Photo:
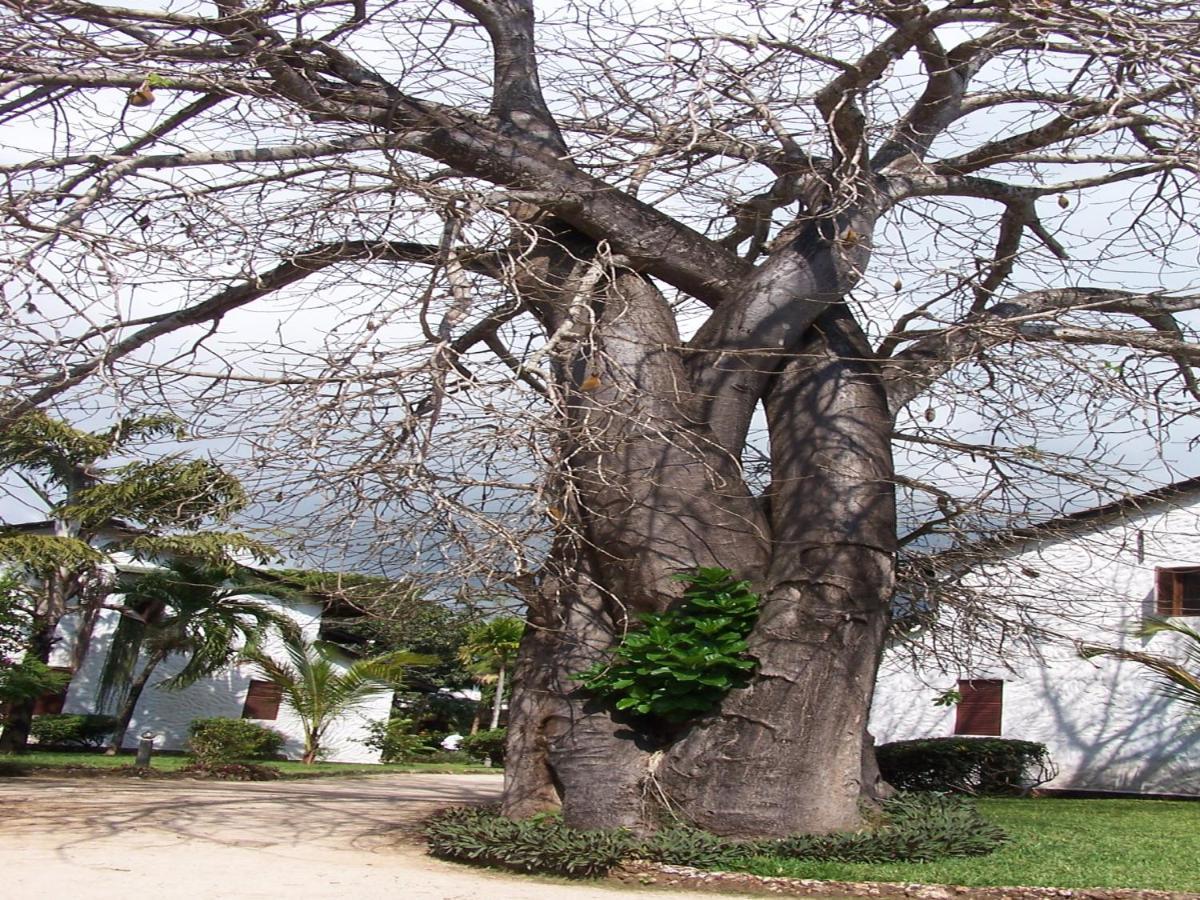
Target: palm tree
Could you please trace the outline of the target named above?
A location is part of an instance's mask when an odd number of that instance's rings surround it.
[[[170,690],[184,688],[231,665],[245,646],[253,646],[272,625],[285,632],[296,628],[290,617],[244,595],[251,593],[282,597],[292,594],[288,590],[241,575],[230,576],[227,568],[175,562],[167,566],[124,579],[124,602],[122,612],[100,679],[98,706],[103,709],[117,696],[123,697],[108,751],[112,755],[120,749],[138,702],[154,671],[168,658],[178,655],[185,659],[179,672],[156,685]]]
[[[284,634],[282,642],[288,661],[281,662],[271,657],[259,647],[251,647],[243,658],[256,666],[261,677],[280,689],[283,701],[301,720],[305,736],[304,763],[310,764],[316,761],[321,749],[321,741],[331,723],[379,696],[399,689],[406,667],[437,664],[437,657],[400,651],[354,661],[345,667],[339,664],[340,648],[327,642],[310,642],[297,632]]]
[[[1135,637],[1148,638],[1163,633],[1173,633],[1186,638],[1184,662],[1151,653],[1094,645],[1086,645],[1080,648],[1080,655],[1087,659],[1102,656],[1134,662],[1147,668],[1156,674],[1163,693],[1170,698],[1182,701],[1200,711],[1200,632],[1180,622],[1164,619],[1150,619],[1132,633]]]
[[[459,651],[459,658],[482,683],[494,679],[495,687],[490,728],[495,730],[499,725],[507,672],[516,656],[524,630],[524,621],[514,617],[500,617],[480,623],[468,630],[466,639]]]

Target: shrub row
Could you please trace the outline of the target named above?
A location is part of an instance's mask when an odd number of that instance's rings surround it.
[[[41,714],[32,718],[30,729],[30,735],[39,746],[51,749],[80,749],[95,748],[101,746],[115,728],[117,721],[115,717],[103,715],[59,714]]]
[[[1032,787],[1050,780],[1056,772],[1045,744],[1011,739],[950,737],[903,741],[884,744],[875,749],[881,774],[887,782],[901,791],[948,791],[978,795],[1009,795],[1025,793]]]
[[[432,819],[426,829],[430,852],[438,857],[517,870],[574,877],[599,877],[625,860],[638,859],[704,868],[727,868],[755,855],[850,862],[923,861],[942,857],[984,855],[1008,840],[1001,829],[985,820],[965,798],[931,794],[901,794],[883,803],[881,824],[874,829],[848,834],[817,835],[748,842],[731,841],[687,826],[669,827],[644,840],[625,830],[599,832],[568,828],[555,817],[547,816],[516,822],[504,818],[493,808],[455,808]]]

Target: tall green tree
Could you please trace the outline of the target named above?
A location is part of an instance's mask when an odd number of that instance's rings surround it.
[[[513,617],[499,617],[480,623],[468,630],[467,637],[459,651],[460,661],[482,681],[489,681],[494,683],[490,728],[495,730],[499,725],[508,673],[517,656],[525,626],[521,619]]]
[[[1169,619],[1149,619],[1132,633],[1134,637],[1149,638],[1162,634],[1173,634],[1184,638],[1182,660],[1148,652],[1096,645],[1084,645],[1079,654],[1088,659],[1102,656],[1136,663],[1154,673],[1164,695],[1191,706],[1200,714],[1200,632],[1185,623]]]
[[[20,480],[44,505],[50,534],[15,526],[0,531],[0,563],[20,574],[17,607],[28,623],[25,657],[48,663],[62,619],[70,614],[79,617],[71,653],[73,669],[80,664],[87,651],[94,624],[111,591],[114,553],[123,552],[144,560],[166,555],[191,557],[234,570],[232,553],[242,551],[264,561],[274,554],[265,544],[240,533],[197,529],[226,522],[249,501],[239,481],[214,462],[173,455],[153,460],[105,463],[115,457],[125,456],[139,444],[160,438],[184,439],[183,423],[171,416],[126,417],[104,431],[84,431],[36,410],[17,418],[0,436],[0,468]],[[0,751],[18,752],[26,748],[33,698],[14,703],[0,741]]]
[[[124,578],[122,617],[117,627],[100,680],[98,707],[103,708],[116,699],[119,703],[116,727],[109,741],[110,754],[120,749],[140,699],[155,670],[174,655],[184,662],[179,671],[155,686],[170,690],[182,689],[229,666],[245,648],[254,646],[272,626],[285,633],[295,630],[296,625],[288,616],[246,595],[250,593],[285,598],[294,594],[280,585],[250,575],[244,571],[232,575],[223,567],[175,562],[165,567]]]
[[[320,641],[308,641],[301,634],[295,632],[282,635],[286,661],[277,660],[260,647],[251,647],[244,658],[255,665],[263,678],[280,689],[284,705],[291,709],[303,723],[305,746],[302,761],[308,765],[316,761],[321,751],[323,738],[332,724],[381,695],[392,693],[401,686],[406,669],[411,666],[429,665],[438,662],[435,657],[401,651],[356,660],[344,666],[338,658],[343,655],[337,645]]]

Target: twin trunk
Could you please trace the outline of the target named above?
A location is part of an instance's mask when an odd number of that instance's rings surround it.
[[[563,508],[574,528],[559,535],[529,619],[514,678],[504,810],[518,818],[561,805],[567,824],[590,828],[650,828],[672,816],[722,834],[746,837],[851,829],[860,823],[860,798],[876,790],[872,751],[863,741],[894,581],[895,509],[890,451],[891,416],[867,342],[843,305],[831,304],[767,381],[762,395],[770,433],[772,481],[764,498],[752,498],[733,453],[704,423],[709,398],[696,390],[666,305],[648,283],[624,274],[607,286],[587,341],[561,373],[570,417],[563,446]],[[680,588],[669,575],[703,566],[725,567],[754,582],[763,600],[749,647],[758,669],[750,682],[680,734],[655,733],[588,696],[573,676],[608,656],[637,613],[662,610],[678,599]]]

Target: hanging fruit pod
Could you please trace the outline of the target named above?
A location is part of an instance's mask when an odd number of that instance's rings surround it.
[[[143,83],[128,94],[128,104],[135,107],[147,107],[153,104],[155,100],[155,96],[147,79],[142,82]]]

